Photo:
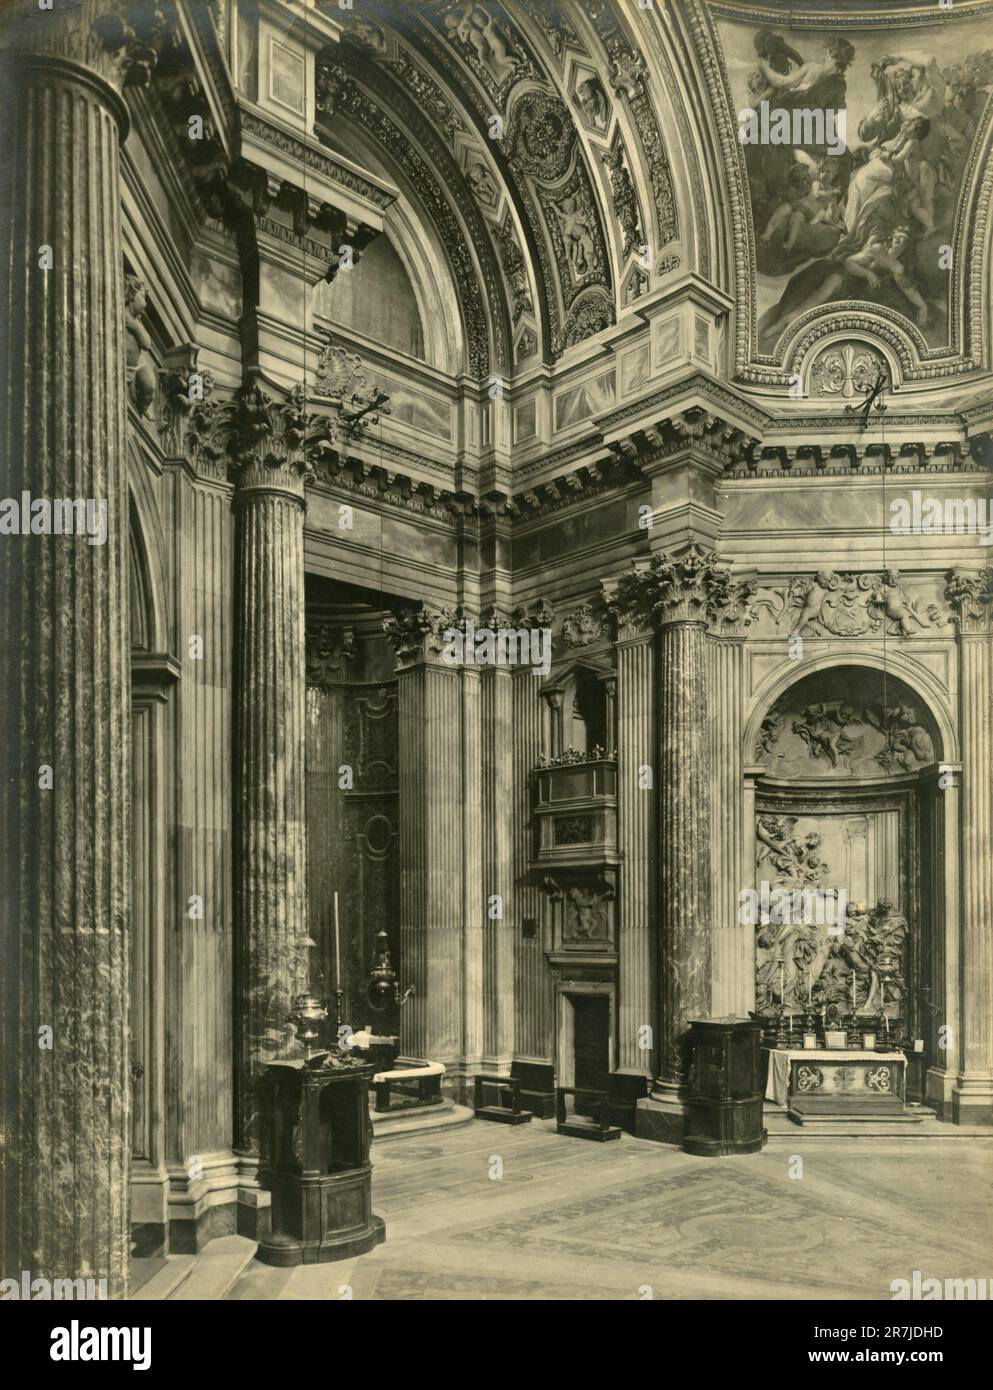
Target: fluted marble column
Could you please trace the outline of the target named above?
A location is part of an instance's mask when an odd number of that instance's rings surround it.
[[[706,716],[707,709],[705,627],[703,619],[684,617],[682,603],[660,614],[659,652],[660,884],[660,978],[661,992],[660,1089],[668,1094],[684,1082],[686,1074],[685,1039],[690,1018],[709,1016],[711,975],[711,761]]]
[[[106,6],[85,0],[67,13],[28,6],[0,15],[0,106],[4,138],[0,164],[0,464],[4,494],[19,503],[82,498],[105,510],[105,540],[91,545],[85,534],[24,533],[21,517],[13,533],[0,535],[0,725],[3,753],[0,859],[2,1010],[0,1077],[2,1275],[106,1279],[109,1298],[126,1298],[130,1242],[128,1188],[131,1101],[129,1015],[129,799],[130,711],[127,599],[128,518],[124,325],[120,219],[119,146],[129,122],[118,88],[130,60],[126,25],[108,32]]]
[[[976,575],[955,574],[949,583],[949,593],[959,618],[962,758],[961,911],[961,978],[959,1070],[953,1094],[953,1111],[956,1122],[993,1122],[993,872],[993,616],[993,566]]]
[[[658,631],[657,728],[659,872],[659,1075],[652,1089],[652,1100],[676,1107],[686,1072],[685,1043],[690,1019],[711,1015],[712,910],[711,845],[713,802],[709,692],[707,678],[707,625],[717,610],[730,602],[730,575],[713,553],[693,543],[654,556],[609,585],[608,600],[621,622],[653,621]]]
[[[307,423],[298,394],[282,405],[274,402],[252,378],[230,406],[231,451],[236,460],[234,755],[235,849],[235,1144],[249,1188],[254,1180],[259,1073],[264,1063],[294,1051],[294,1035],[287,1023],[294,996],[310,984],[306,874],[305,704],[304,487],[309,471],[303,440]],[[244,1208],[252,1205],[246,1193],[240,1199]]]

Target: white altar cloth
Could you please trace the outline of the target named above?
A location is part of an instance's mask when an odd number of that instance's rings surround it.
[[[780,1049],[768,1048],[769,1062],[765,1098],[783,1107],[787,1105],[792,1060],[812,1062],[836,1063],[847,1060],[851,1061],[898,1062],[905,1065],[906,1059],[902,1052],[853,1049]]]

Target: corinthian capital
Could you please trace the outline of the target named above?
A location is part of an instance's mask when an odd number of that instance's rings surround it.
[[[638,564],[616,581],[608,600],[619,622],[630,626],[649,619],[658,628],[679,622],[706,623],[716,618],[734,602],[729,570],[720,562],[716,554],[692,543],[667,553],[658,553],[646,564]]]
[[[36,0],[14,0],[6,6],[0,37],[0,53],[59,58],[87,67],[113,86],[147,86],[158,59],[159,49],[167,33],[168,23],[164,8],[152,0],[55,0],[43,9]],[[126,125],[127,116],[122,106],[120,119]]]
[[[947,573],[945,594],[952,609],[961,632],[969,634],[993,633],[993,564],[979,571],[951,570]]]
[[[227,434],[227,448],[239,493],[254,490],[284,490],[303,500],[304,484],[314,477],[316,459],[334,444],[335,426],[328,416],[308,412],[306,393],[302,385],[295,386],[284,401],[276,401],[259,386],[259,373],[253,372],[231,400],[222,409],[221,429]]]
[[[447,634],[458,633],[471,636],[472,621],[461,607],[446,609],[432,609],[422,603],[418,608],[387,614],[383,619],[383,628],[396,653],[398,665],[406,666],[424,662],[442,664]]]

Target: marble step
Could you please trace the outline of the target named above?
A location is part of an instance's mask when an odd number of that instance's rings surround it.
[[[413,1135],[422,1135],[429,1132],[459,1127],[473,1121],[473,1112],[471,1108],[458,1105],[446,1097],[440,1104],[379,1114],[371,1112],[374,1147],[379,1147],[382,1143]]]
[[[166,1257],[165,1266],[158,1270],[129,1296],[131,1301],[163,1301],[171,1298],[179,1287],[190,1274],[195,1266],[197,1257],[193,1255],[175,1255]]]
[[[194,1258],[194,1266],[187,1276],[167,1298],[176,1301],[214,1301],[223,1299],[254,1260],[257,1245],[255,1241],[234,1234],[218,1238],[208,1243],[200,1254]]]

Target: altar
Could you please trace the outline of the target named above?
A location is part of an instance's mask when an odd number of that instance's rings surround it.
[[[765,1097],[800,1117],[861,1114],[893,1115],[904,1111],[906,1058],[902,1052],[855,1049],[796,1049],[771,1047],[766,1049],[768,1064]]]

